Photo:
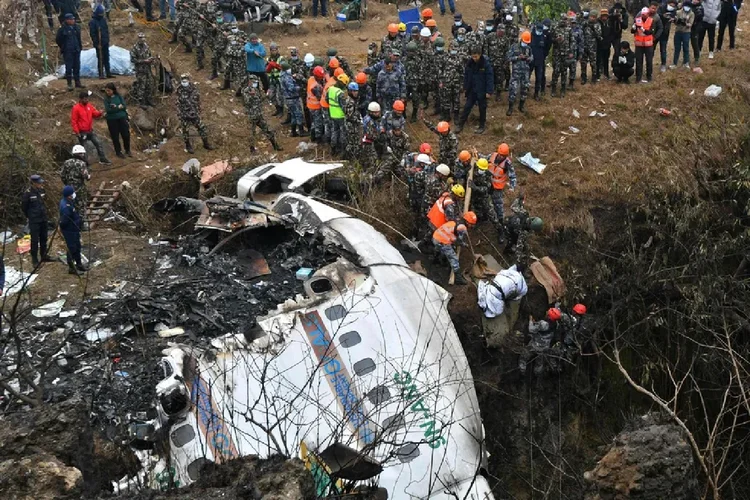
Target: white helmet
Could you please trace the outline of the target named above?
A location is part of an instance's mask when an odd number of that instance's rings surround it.
[[[431,160],[429,156],[426,154],[424,154],[423,153],[418,155],[416,159],[417,163],[427,164],[427,165],[431,164]]]
[[[73,155],[80,154],[86,154],[86,150],[85,150],[84,146],[80,145],[74,145],[72,149],[72,153]]]
[[[307,53],[304,57],[304,62],[308,64],[312,64],[313,63],[315,58],[313,54],[309,53]]]
[[[425,27],[421,29],[420,34],[421,37],[431,37],[432,33],[429,28]]]
[[[376,102],[375,103],[374,101],[369,104],[367,109],[371,112],[379,112],[382,110],[381,109],[380,105]]]
[[[436,169],[437,173],[438,173],[444,176],[449,176],[450,174],[450,169],[447,165],[443,164],[440,164]]]

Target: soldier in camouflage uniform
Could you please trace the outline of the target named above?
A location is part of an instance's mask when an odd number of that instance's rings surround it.
[[[458,121],[461,112],[460,101],[461,92],[463,88],[464,66],[465,57],[460,54],[457,41],[452,40],[450,50],[445,58],[437,69],[437,73],[439,92],[439,101],[441,104],[441,119],[444,121],[451,121],[452,116]]]
[[[508,237],[508,243],[505,250],[512,249],[515,255],[516,263],[524,269],[528,267],[529,253],[529,249],[528,240],[530,231],[539,232],[542,228],[542,220],[537,217],[530,217],[528,210],[524,206],[525,197],[522,191],[517,198],[512,202],[511,207],[512,215],[506,219],[505,224]]]
[[[514,44],[509,51],[507,57],[512,65],[512,80],[509,92],[509,101],[507,116],[513,115],[512,114],[516,98],[520,92],[519,112],[525,112],[525,103],[527,98],[530,85],[530,73],[533,62],[533,53],[530,45],[531,41],[531,33],[525,30],[520,41]]]
[[[448,180],[449,176],[439,172],[440,166],[439,166],[434,170],[425,174],[424,186],[424,193],[420,215],[422,219],[421,223],[425,226],[425,219],[429,211],[440,196],[443,193],[450,190],[450,186]]]
[[[180,84],[177,88],[176,92],[178,117],[180,121],[180,129],[185,143],[186,151],[192,154],[194,151],[191,144],[189,130],[191,126],[197,129],[202,140],[205,150],[213,150],[208,141],[207,129],[200,117],[201,111],[199,90],[196,87],[190,80],[190,75],[183,73],[180,77]]]
[[[367,67],[372,67],[383,59],[378,52],[378,50],[376,42],[371,42],[368,46]],[[373,96],[376,95],[376,87],[377,73],[373,74],[368,74],[368,84],[370,91]],[[360,99],[363,93],[362,93],[360,88]],[[364,112],[366,113],[366,104]],[[369,104],[370,100],[366,103]]]
[[[172,38],[169,43],[177,43],[178,41],[182,43],[186,53],[192,52],[192,48],[190,40],[195,34],[197,26],[196,20],[198,20],[197,13],[197,6],[195,0],[181,0],[176,4],[177,18],[175,28]]]
[[[356,160],[359,156],[360,146],[362,135],[362,117],[359,110],[359,96],[361,92],[360,85],[356,82],[350,82],[347,87],[349,96],[344,102],[345,126],[344,125],[345,141],[345,157],[350,160]]]
[[[310,88],[310,99],[306,99],[306,107],[310,113],[311,119],[310,129],[311,135],[311,140],[316,143],[323,142],[325,134],[325,123],[323,114],[328,112],[328,108],[324,108],[319,104],[322,100],[324,87],[326,83],[326,77],[325,70],[320,66],[315,66],[312,71],[312,77],[315,81],[315,85]],[[314,105],[313,109],[308,108],[308,103],[317,103],[317,106]],[[307,94],[307,84],[305,87]]]
[[[571,24],[571,29],[574,41],[573,46],[573,50],[574,58],[569,67],[569,73],[568,90],[573,91],[574,89],[574,82],[576,75],[577,66],[576,62],[582,59],[584,43],[583,29],[579,25],[575,16],[571,16],[569,20]]]
[[[395,50],[401,50],[402,41],[398,34],[398,27],[395,25],[389,25],[389,32],[382,38],[380,49],[380,59],[387,59],[390,54]]]
[[[379,124],[381,108],[377,102],[373,102],[368,105],[368,113],[363,119],[363,133],[361,145],[360,163],[363,169],[368,170],[373,170],[377,167],[378,161],[378,157],[375,145],[380,139],[380,128]]]
[[[404,99],[406,91],[405,78],[404,74],[400,71],[394,70],[394,64],[390,59],[385,61],[383,69],[378,73],[377,82],[377,100],[384,109],[391,109],[395,101],[399,99]]]
[[[130,97],[141,105],[146,106],[154,106],[154,95],[156,87],[154,78],[151,70],[151,66],[155,60],[151,53],[150,49],[145,40],[145,35],[139,32],[137,41],[130,52],[130,58],[135,68],[135,73],[136,79],[131,88]]]
[[[414,224],[412,232],[412,237],[419,238],[420,234],[423,229],[423,215],[421,211],[424,196],[425,182],[425,178],[431,169],[431,160],[428,155],[415,152],[406,154],[403,158],[402,162],[407,181],[408,189],[408,200],[409,206],[414,216]]]
[[[454,132],[450,129],[450,125],[445,121],[440,122],[436,125],[423,118],[423,122],[427,128],[438,135],[439,141],[439,151],[438,162],[445,164],[452,169],[458,154],[458,139]]]
[[[91,178],[85,158],[85,149],[83,153],[74,154],[72,158],[68,159],[63,163],[60,175],[63,185],[69,185],[74,187],[76,191],[75,208],[83,215],[88,203],[89,194],[85,183]]]
[[[303,59],[299,57],[299,53],[297,47],[290,47],[290,55],[287,61],[289,62],[292,72],[293,78],[300,88],[300,98],[303,104],[302,109],[303,107],[304,121],[306,126],[310,131],[312,124],[312,118],[306,105],[304,105],[306,101],[306,90],[307,80],[310,75],[310,70],[307,69]]]
[[[404,102],[400,100],[396,100],[390,110],[387,110],[380,121],[381,134],[385,135],[394,128],[405,129],[404,107],[405,108]]]
[[[480,22],[476,30],[468,32],[466,36],[467,40],[467,47],[469,56],[476,47],[481,51],[483,51],[485,44],[486,37],[492,34],[486,32]]]
[[[361,72],[356,75],[356,82],[359,88],[358,94],[357,105],[360,115],[360,117],[364,117],[367,113],[367,106],[373,100],[372,87],[368,84],[369,79],[367,74]]]
[[[204,67],[205,52],[204,48],[207,42],[210,38],[210,33],[211,27],[210,23],[214,19],[216,7],[213,1],[204,3],[197,3],[193,18],[193,38],[195,46],[197,70],[202,70]]]
[[[418,58],[421,63],[419,69],[419,84],[418,89],[419,101],[424,109],[428,107],[429,95],[432,90],[431,80],[435,67],[435,50],[433,44],[430,40],[429,36],[420,36],[420,44],[418,48]]]
[[[385,134],[387,147],[387,153],[373,177],[373,181],[377,183],[392,175],[398,177],[403,177],[404,170],[401,166],[401,160],[408,152],[410,148],[410,138],[401,127],[401,123],[395,123],[393,127]]]
[[[279,51],[279,45],[275,42],[269,43],[269,53],[267,61],[266,72],[268,74],[269,84],[270,100],[276,109],[272,116],[279,116],[283,115],[285,101],[280,82],[281,76],[281,66],[282,58]]]
[[[260,129],[266,136],[273,147],[275,151],[283,150],[276,140],[274,132],[269,127],[263,115],[262,109],[263,93],[260,87],[260,79],[255,75],[248,76],[248,84],[242,89],[242,97],[246,112],[250,121],[250,148],[251,152],[256,152],[256,127]]]
[[[291,65],[286,61],[282,61],[281,66],[280,84],[286,103],[287,108],[289,112],[291,127],[291,137],[307,136],[309,134],[305,131],[303,117],[302,106],[300,98],[300,87],[294,79],[291,70]]]
[[[354,76],[354,75],[348,62],[344,56],[339,56],[336,48],[331,47],[327,49],[328,62],[335,57],[339,63],[339,68],[340,66],[351,80]]]
[[[15,42],[18,48],[22,49],[22,35],[26,30],[27,32],[29,40],[34,46],[38,46],[38,43],[36,39],[36,14],[34,10],[34,4],[36,3],[31,0],[17,0],[15,7],[16,24],[15,35]]]
[[[213,80],[217,78],[221,69],[221,61],[225,54],[228,41],[228,37],[230,32],[230,25],[223,22],[223,12],[216,12],[215,25],[209,32],[211,49],[212,49],[212,59],[211,57],[212,72],[209,79]]]
[[[559,22],[553,29],[552,35],[553,51],[553,71],[551,81],[551,95],[556,98],[558,81],[561,83],[561,88],[560,97],[564,97],[566,90],[568,71],[571,65],[575,66],[575,42],[572,30],[564,13]]]
[[[484,53],[489,59],[493,67],[494,80],[496,96],[496,100],[500,100],[502,91],[506,77],[506,61],[507,53],[509,48],[505,34],[505,29],[504,25],[499,25],[494,33],[489,33],[485,39],[484,49]]]
[[[240,31],[235,21],[230,24],[230,33],[227,39],[227,43],[225,51],[225,62],[224,83],[222,90],[230,89],[230,82],[235,84],[238,90],[240,90],[246,78],[247,70],[247,58],[244,46],[246,41],[244,34]]]
[[[458,29],[455,39],[451,43],[451,48],[455,44],[458,55],[461,61],[466,60],[469,56],[469,42],[466,33],[466,29],[462,27]]]
[[[490,194],[492,187],[491,181],[492,177],[488,167],[488,161],[484,158],[479,158],[476,162],[476,169],[470,186],[472,190],[471,208],[477,215],[480,220],[489,220],[497,230],[499,227],[499,221],[493,206]]]
[[[591,83],[594,84],[599,80],[599,69],[597,66],[597,46],[602,40],[602,34],[601,25],[598,20],[595,12],[591,11],[588,18],[583,27],[583,53],[581,59],[581,85],[587,84],[587,64],[591,65],[592,74]]]
[[[419,106],[419,95],[418,91],[420,83],[420,72],[421,62],[419,56],[418,46],[415,42],[411,41],[406,46],[406,56],[403,62],[405,74],[406,92],[406,99],[405,103],[412,103],[412,110],[410,120],[413,124],[416,120]]]

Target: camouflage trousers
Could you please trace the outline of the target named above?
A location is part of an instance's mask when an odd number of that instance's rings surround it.
[[[363,134],[363,130],[361,122],[347,121],[345,129],[346,141],[346,148],[345,155],[348,160],[355,160],[359,157],[360,153],[361,138]]]
[[[595,46],[593,50],[590,48],[586,48],[580,61],[581,71],[581,80],[585,83],[587,80],[587,65],[591,65],[592,76],[592,80],[598,79],[597,57],[596,48]]]
[[[200,118],[186,119],[180,119],[180,128],[184,141],[188,142],[190,138],[189,130],[191,126],[197,129],[200,136],[203,140],[206,140],[208,136],[207,133],[207,128]]]
[[[240,88],[244,82],[247,72],[245,58],[231,57],[226,62],[224,73],[224,78],[231,81],[235,85]]]
[[[407,84],[407,88],[406,93],[407,103],[412,103],[412,117],[415,118],[417,114],[419,105],[419,100],[418,85],[414,84]]]
[[[459,260],[456,252],[452,245],[444,244],[439,242],[433,238],[432,241],[436,248],[440,253],[446,257],[451,268],[455,274],[459,274],[460,272]]]
[[[491,199],[494,210],[498,223],[496,227],[498,228],[498,232],[502,232],[502,226],[498,221],[504,221],[504,189],[494,189],[493,187],[491,194]]]
[[[346,146],[346,139],[345,130],[346,122],[344,118],[332,119],[331,120],[331,146],[334,152],[343,153]]]
[[[144,72],[136,71],[136,79],[131,88],[129,96],[133,100],[142,105],[149,105],[153,104],[153,98],[156,88],[155,80],[150,70]]]
[[[362,143],[359,157],[362,168],[367,171],[371,171],[377,168],[378,162],[378,158],[374,143]]]
[[[401,159],[394,155],[390,154],[382,160],[373,177],[374,182],[380,182],[393,176],[400,177],[402,172],[401,165],[400,166]]]
[[[301,102],[299,98],[287,98],[286,103],[289,113],[291,121],[291,126],[302,126],[304,122],[302,107]]]
[[[265,119],[262,114],[254,118],[250,118],[250,145],[251,149],[256,147],[256,128],[261,130],[265,135],[270,142],[275,142],[275,136],[274,132],[270,129]]]
[[[203,67],[205,56],[205,47],[206,37],[205,32],[201,29],[196,32],[193,39],[195,48],[196,56],[196,63],[199,68]]]
[[[495,91],[498,96],[505,87],[506,78],[506,66],[503,64],[499,64],[497,65],[493,65],[493,75],[494,81]],[[508,70],[507,76],[510,76],[510,72]]]
[[[212,43],[212,59],[211,57],[212,70],[218,74],[221,68],[221,62],[226,46],[222,39],[221,42],[217,41]]]
[[[309,110],[311,118],[311,134],[316,141],[323,141],[325,133],[325,128],[322,109],[312,109]]]
[[[429,95],[431,90],[430,83],[421,83],[417,88],[417,100],[414,102],[418,102],[423,108],[427,108],[429,99]]]
[[[514,103],[520,91],[520,97],[521,101],[525,101],[527,98],[530,85],[530,74],[526,71],[519,72],[514,72],[512,78],[509,91],[509,103]]]
[[[490,221],[497,231],[499,223],[497,216],[492,200],[489,196],[473,196],[471,202],[471,206],[477,217],[479,222],[486,220]]]
[[[323,124],[323,128],[324,132],[321,140],[325,143],[330,143],[331,139],[332,126],[331,121],[329,108],[323,107],[322,106],[320,116],[321,114]]]
[[[559,79],[564,87],[567,83],[568,75],[571,65],[575,68],[575,60],[571,63],[567,58],[555,58],[553,61],[553,70],[551,79],[551,83],[553,91],[557,88],[558,81]],[[574,74],[570,77],[574,79]]]
[[[446,121],[450,121],[452,116],[458,117],[461,111],[460,104],[460,95],[462,88],[462,84],[458,83],[448,83],[439,88],[439,99],[441,115],[441,118]]]

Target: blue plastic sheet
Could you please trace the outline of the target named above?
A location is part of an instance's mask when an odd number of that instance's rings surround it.
[[[134,75],[134,69],[131,63],[129,50],[117,46],[110,46],[109,49],[111,73],[117,75]],[[80,76],[83,78],[98,78],[98,61],[96,55],[96,50],[93,48],[81,52],[81,61]],[[60,65],[56,72],[59,77],[64,77],[65,73],[65,65]]]

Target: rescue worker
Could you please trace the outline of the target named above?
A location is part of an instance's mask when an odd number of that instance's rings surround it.
[[[546,75],[545,66],[546,54],[551,43],[549,31],[545,31],[543,23],[538,23],[534,26],[531,38],[531,48],[533,60],[533,71],[535,78],[534,99],[538,101],[544,96],[546,89]]]
[[[201,113],[200,96],[198,89],[190,80],[190,74],[182,74],[180,77],[180,85],[176,88],[177,108],[177,112],[180,123],[180,127],[187,152],[193,154],[194,150],[191,144],[189,131],[190,127],[196,128],[203,142],[203,147],[207,150],[215,149],[209,144],[207,128],[200,118]]]
[[[433,19],[433,12],[431,8],[426,8],[422,10],[421,15],[421,21],[423,25],[428,21],[432,19]]]
[[[450,130],[450,124],[446,121],[442,121],[435,125],[422,117],[424,123],[427,128],[438,135],[439,139],[439,150],[438,161],[452,167],[456,159],[458,152],[458,139],[454,132]]]
[[[209,38],[209,31],[210,27],[208,20],[212,18],[215,11],[215,2],[196,2],[195,9],[193,16],[194,20],[193,32],[192,32],[196,55],[196,66],[198,71],[204,69],[205,51],[204,47]]]
[[[470,184],[472,191],[471,205],[473,210],[480,219],[490,221],[497,231],[501,231],[501,225],[497,218],[492,202],[491,196],[492,182],[492,175],[489,169],[489,164],[487,158],[479,158],[476,162],[477,169],[474,174],[473,180]]]
[[[406,102],[412,103],[412,111],[410,121],[412,123],[416,122],[419,105],[419,89],[421,84],[420,75],[421,61],[419,55],[418,47],[417,43],[410,41],[406,46],[406,57],[403,63],[405,68]]]
[[[405,49],[405,45],[408,43],[409,37],[406,33],[407,25],[401,21],[398,25],[398,30],[399,50],[403,53]]]
[[[344,154],[346,145],[345,128],[345,120],[346,116],[344,110],[345,106],[345,102],[348,98],[346,94],[346,89],[349,82],[349,78],[346,74],[342,74],[337,77],[335,85],[331,86],[326,97],[329,104],[329,110],[332,128],[331,137],[331,147],[333,155]]]
[[[457,43],[454,39],[451,43],[450,49],[446,57],[438,68],[438,94],[441,112],[440,116],[443,121],[450,121],[453,117],[457,122],[460,117],[460,97],[463,80],[463,59],[459,54]]]
[[[96,148],[100,164],[108,165],[112,163],[107,158],[105,154],[104,147],[98,135],[94,132],[93,125],[94,120],[103,117],[102,113],[93,106],[89,101],[89,93],[85,91],[79,92],[79,101],[73,107],[71,111],[71,125],[73,132],[77,137],[80,145],[84,145],[89,140]]]
[[[73,81],[76,88],[86,88],[81,84],[80,77],[80,56],[82,48],[81,33],[80,27],[76,24],[76,20],[74,14],[66,14],[64,19],[64,24],[58,29],[56,37],[56,43],[65,62],[65,77],[67,81],[67,87],[68,91],[73,91]]]
[[[321,99],[321,114],[323,118],[324,130],[324,134],[322,139],[325,144],[330,143],[332,129],[331,129],[332,125],[330,121],[330,117],[329,104],[327,100],[328,90],[335,85],[337,75],[343,73],[343,70],[339,67],[337,58],[332,58],[328,64],[328,70],[325,82],[323,85],[323,91]],[[324,64],[321,59],[321,64]]]
[[[151,67],[155,60],[145,39],[145,33],[138,33],[138,40],[134,45],[130,52],[130,58],[135,68],[135,80],[130,92],[130,97],[142,106],[155,106],[154,97],[156,86]]]
[[[432,160],[428,154],[424,153],[410,153],[405,156],[402,162],[407,181],[408,191],[408,200],[409,206],[414,216],[413,221],[412,237],[419,238],[422,230],[422,218],[424,215],[422,212],[422,204],[424,197],[425,181],[425,177],[430,171]]]
[[[217,12],[215,19],[215,25],[210,32],[210,43],[212,51],[211,63],[212,67],[212,72],[209,79],[213,80],[217,78],[221,69],[221,62],[226,52],[228,41],[228,36],[231,31],[230,25],[224,22],[223,13]]]
[[[352,160],[359,159],[360,145],[362,134],[362,117],[360,113],[358,105],[360,90],[358,82],[351,82],[347,85],[349,98],[345,100],[345,105],[344,109],[345,119],[345,155],[347,159]]]
[[[469,43],[466,37],[466,31],[464,28],[460,28],[455,38],[451,41],[451,45],[455,44],[458,56],[461,61],[465,61],[469,56]]]
[[[190,41],[192,37],[195,26],[195,14],[196,4],[195,0],[182,0],[176,3],[177,17],[175,28],[172,38],[169,42],[170,44],[180,42],[183,44],[185,53],[192,53],[192,47]]]
[[[312,75],[308,79],[307,83],[306,106],[310,113],[311,121],[310,135],[313,142],[318,143],[322,142],[325,134],[323,114],[321,107],[321,102],[326,75],[324,69],[320,66],[313,67]]]
[[[467,188],[467,181],[468,173],[472,166],[471,162],[472,156],[470,152],[466,150],[462,150],[459,154],[454,166],[453,175],[455,182],[461,185],[465,188]]]
[[[491,198],[499,224],[498,237],[499,244],[503,244],[505,240],[501,224],[504,219],[504,193],[507,185],[511,191],[515,189],[517,182],[516,174],[510,156],[510,150],[508,144],[502,142],[498,147],[496,152],[491,155],[489,159],[489,170],[492,177],[491,183],[492,185]]]
[[[427,217],[430,229],[426,236],[431,237],[435,230],[450,220],[458,222],[460,218],[461,206],[458,204],[462,203],[465,196],[465,190],[461,185],[456,184],[451,187],[450,191],[443,192],[438,198],[427,213]]]
[[[299,56],[298,49],[295,47],[290,47],[290,54],[288,60],[291,67],[293,77],[300,89],[300,98],[306,127],[310,132],[312,125],[312,118],[306,105],[307,89],[307,80],[311,73],[307,68],[304,62]]]
[[[327,56],[329,60],[336,58],[338,62],[340,67],[344,70],[345,74],[351,79],[354,75],[348,62],[344,56],[339,56],[336,48],[332,47],[327,49]]]
[[[361,116],[364,117],[367,113],[367,106],[373,100],[372,88],[368,82],[368,75],[363,72],[360,72],[356,75],[355,80],[359,87],[357,106]]]
[[[521,36],[521,40],[513,45],[508,53],[508,59],[512,65],[512,79],[509,94],[509,100],[508,109],[506,115],[511,117],[513,110],[515,101],[520,91],[519,111],[523,113],[529,89],[531,68],[533,64],[533,57],[532,50],[530,46],[531,40],[531,33],[528,31],[524,31]]]
[[[103,5],[100,4],[94,9],[92,18],[89,23],[89,33],[96,52],[97,60],[98,75],[100,79],[111,78],[115,78],[111,75],[109,52],[109,27],[106,19],[104,15],[105,10]]]
[[[425,27],[420,32],[420,40],[417,57],[421,63],[419,67],[419,78],[418,97],[419,101],[424,108],[428,108],[429,95],[432,90],[430,79],[435,67],[434,61],[435,55],[434,46],[430,39],[431,33],[429,29]]]
[[[505,222],[508,238],[508,243],[505,250],[511,250],[515,253],[516,264],[520,265],[519,269],[527,269],[528,265],[529,253],[528,239],[530,232],[540,232],[543,227],[543,222],[541,218],[537,217],[530,217],[528,210],[524,206],[525,197],[522,192],[511,204],[511,210],[512,214]]]
[[[480,49],[476,48],[472,51],[471,59],[466,63],[464,74],[464,90],[466,94],[466,102],[456,129],[456,133],[460,133],[474,105],[478,105],[479,109],[479,124],[475,132],[477,134],[484,134],[486,125],[486,118],[487,100],[494,91],[494,75],[492,66],[488,58],[482,55]],[[453,157],[455,159],[455,150]]]
[[[377,82],[377,99],[382,107],[388,109],[392,108],[394,101],[399,99],[403,100],[406,93],[405,78],[402,72],[394,71],[393,62],[389,59],[384,61],[383,69],[378,73]]]
[[[386,59],[389,57],[393,50],[400,49],[401,41],[398,35],[398,25],[395,23],[390,23],[387,28],[387,35],[382,38],[380,49],[380,57]]]
[[[525,346],[519,358],[519,369],[522,375],[525,375],[527,368],[530,363],[534,363],[533,370],[534,375],[538,377],[544,374],[547,370],[545,365],[549,366],[549,371],[555,372],[559,372],[559,363],[553,357],[549,356],[554,336],[554,324],[561,319],[561,311],[556,308],[551,308],[547,311],[546,320],[538,321],[530,320],[528,329],[530,337],[529,343]]]
[[[556,98],[558,81],[561,85],[560,97],[564,97],[565,95],[568,78],[568,74],[571,64],[575,66],[575,56],[574,51],[575,42],[572,30],[566,17],[563,13],[558,24],[554,29],[552,33],[553,53],[553,68],[551,86],[551,96]]]
[[[230,33],[228,34],[226,47],[224,55],[225,59],[224,82],[220,90],[228,90],[233,83],[240,92],[247,73],[247,58],[245,50],[245,42],[244,35],[239,29],[235,21],[230,24]]]
[[[40,175],[35,174],[29,177],[31,185],[23,194],[22,199],[22,210],[28,222],[29,231],[31,238],[31,247],[30,252],[34,269],[39,265],[41,256],[41,262],[51,262],[55,260],[48,256],[48,219],[45,204],[45,191],[43,185],[45,181]]]
[[[594,84],[599,80],[599,75],[597,63],[597,48],[602,40],[602,35],[601,26],[595,12],[591,11],[583,27],[583,35],[584,39],[583,46],[583,51],[581,59],[581,85],[587,84],[587,65],[591,67],[592,76],[591,83]]]
[[[451,29],[451,34],[455,37],[459,29],[463,28],[467,34],[472,31],[472,27],[463,20],[461,12],[454,15],[454,23]]]
[[[82,218],[75,205],[76,194],[74,186],[65,186],[62,191],[62,198],[59,204],[59,227],[66,244],[67,252],[68,274],[80,275],[89,269],[82,264],[80,234],[83,224]]]
[[[283,116],[285,100],[281,87],[280,76],[282,70],[281,65],[281,56],[278,45],[274,42],[269,43],[269,54],[265,69],[269,82],[269,98],[271,102],[275,107],[275,113],[271,116]]]
[[[434,19],[430,19],[425,22],[425,26],[430,30],[430,41],[434,43],[438,38],[442,38],[442,33],[438,30],[436,21]]]
[[[363,131],[360,160],[363,170],[373,170],[377,167],[378,157],[375,147],[375,143],[379,140],[380,130],[379,124],[381,109],[380,105],[376,102],[371,102],[368,106],[368,113],[363,119]]]
[[[373,177],[373,182],[377,183],[392,175],[398,177],[403,177],[405,172],[401,167],[402,159],[407,156],[410,148],[410,138],[404,131],[400,122],[395,122],[391,127],[389,131],[384,134],[386,143],[386,154]]]
[[[287,61],[281,62],[281,69],[280,82],[282,91],[286,102],[286,106],[289,112],[291,127],[291,137],[307,136],[308,134],[304,128],[302,107],[300,99],[300,87],[292,76],[291,67]]]
[[[434,231],[432,239],[435,246],[447,259],[454,273],[455,279],[455,285],[466,285],[467,282],[460,272],[459,260],[453,245],[468,246],[468,231],[467,226],[470,227],[476,224],[477,220],[476,215],[470,211],[463,215],[463,223],[452,221],[447,222]]]
[[[573,49],[574,58],[568,69],[569,74],[568,85],[568,91],[574,91],[574,82],[576,77],[577,67],[577,62],[581,60],[583,52],[583,45],[584,39],[583,34],[583,30],[577,21],[577,15],[573,12],[569,12],[569,19],[574,42]]]
[[[635,44],[636,72],[635,71],[636,80],[645,83],[652,81],[654,49],[654,41],[660,37],[662,32],[661,23],[656,23],[648,8],[644,7],[640,15],[635,18],[635,21],[630,30],[634,35]],[[644,57],[646,64],[646,78],[643,80],[643,76]]]
[[[489,59],[493,68],[493,72],[494,84],[496,92],[496,99],[500,100],[502,91],[506,77],[506,60],[509,47],[505,32],[505,26],[502,24],[495,28],[495,32],[488,35],[484,41],[484,53]]]
[[[405,107],[403,100],[395,100],[392,106],[392,109],[386,112],[383,116],[380,123],[381,130],[381,134],[386,134],[395,127],[402,129],[405,127],[404,111]]]
[[[86,151],[83,145],[75,145],[71,152],[73,157],[68,159],[63,163],[60,174],[63,185],[69,185],[74,187],[77,193],[75,204],[79,213],[84,213],[88,202],[88,191],[85,183],[90,180],[91,176],[88,169],[88,165],[86,161]]]
[[[442,193],[449,190],[451,182],[449,181],[451,172],[449,167],[444,164],[439,164],[434,170],[425,172],[424,183],[424,196],[420,215],[424,218]]]
[[[367,64],[368,67],[371,67],[381,61],[382,59],[378,51],[376,42],[371,42],[368,47]],[[368,85],[371,92],[373,96],[375,95],[377,74],[371,74],[365,73],[368,78]],[[367,101],[364,110],[366,114],[366,106],[371,101]],[[360,92],[360,96],[362,95]]]
[[[260,87],[260,79],[255,75],[249,75],[247,84],[242,91],[243,102],[250,124],[250,148],[251,152],[256,152],[256,126],[265,134],[275,151],[282,151],[283,149],[276,140],[274,132],[270,129],[263,115],[262,107],[263,93]]]

